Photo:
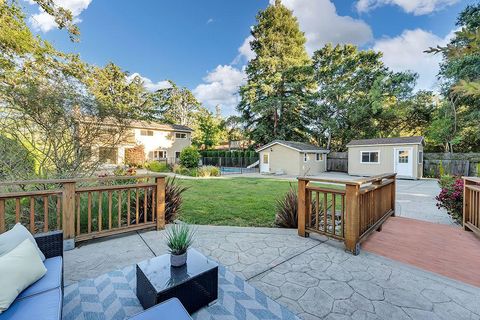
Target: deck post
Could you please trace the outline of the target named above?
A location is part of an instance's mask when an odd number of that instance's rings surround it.
[[[165,177],[157,177],[155,178],[156,186],[156,210],[157,230],[161,230],[165,228]]]
[[[63,235],[65,240],[74,239],[75,235],[75,200],[76,184],[73,180],[72,182],[67,182],[63,183],[62,200],[62,221]]]
[[[305,230],[306,222],[306,189],[308,182],[308,181],[300,179],[298,181],[298,203],[297,207],[298,231],[298,235],[302,237],[304,237],[308,236]]]
[[[468,190],[467,186],[469,183],[468,178],[467,180],[464,176],[463,181],[464,179],[463,194],[463,227],[465,231],[470,231],[470,230],[466,224],[469,220],[469,216],[470,212],[469,213],[470,205],[470,195],[469,188]]]
[[[346,194],[345,201],[346,205],[345,220],[345,245],[348,251],[355,255],[359,255],[359,228],[360,224],[359,217],[360,210],[359,209],[359,185],[351,184],[346,184]]]

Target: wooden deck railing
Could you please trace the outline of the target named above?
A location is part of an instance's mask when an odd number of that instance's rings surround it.
[[[463,218],[463,223],[464,229],[474,232],[478,236],[480,237],[480,178],[476,177],[464,177],[464,185]]]
[[[160,230],[165,224],[165,177],[161,175],[140,175],[135,176],[71,179],[14,181],[0,183],[0,190],[14,189],[12,192],[0,192],[0,233],[10,229],[15,223],[19,222],[27,226],[32,233],[44,232],[63,229],[65,239],[73,239],[77,242],[131,231],[155,227]]]
[[[387,218],[395,213],[395,200],[396,174],[384,174],[370,178],[351,181],[302,177],[298,179],[298,232],[300,236],[307,236],[311,232],[317,233],[343,241],[348,250],[355,254],[359,254],[359,243],[375,230],[380,230],[383,223]],[[332,187],[318,186],[314,183],[328,183]]]

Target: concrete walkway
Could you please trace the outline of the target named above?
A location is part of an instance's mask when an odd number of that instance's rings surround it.
[[[341,243],[313,236],[309,238],[297,237],[296,230],[265,228],[248,228],[199,226],[195,245],[200,251],[223,264],[273,299],[284,305],[304,319],[476,319],[480,319],[480,288],[475,287],[405,265],[364,251],[357,257],[345,252]],[[130,265],[147,258],[166,253],[163,231],[151,231],[89,244],[65,253],[65,284],[83,279],[96,277],[104,273]]]

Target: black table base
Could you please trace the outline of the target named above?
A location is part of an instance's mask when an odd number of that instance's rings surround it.
[[[148,273],[142,264],[137,265],[136,270],[137,284],[136,293],[139,300],[144,309],[146,309],[174,297],[178,298],[190,314],[206,306],[218,298],[218,265],[214,263],[200,273],[192,273],[189,269],[187,265],[177,268],[168,266],[163,269],[163,272],[170,273],[172,277],[161,277],[164,278],[169,278],[162,288],[159,288],[158,282],[153,284],[159,277]],[[194,253],[189,251],[189,254],[199,255],[198,251]],[[195,263],[194,260],[189,263]]]

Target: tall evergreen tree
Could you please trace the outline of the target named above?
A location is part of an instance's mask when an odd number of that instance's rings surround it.
[[[280,0],[276,0],[275,3],[257,15],[257,23],[252,30],[253,40],[250,44],[257,57],[250,61],[246,69],[248,81],[240,90],[241,100],[238,109],[241,114],[251,133],[251,138],[257,143],[266,143],[273,139],[298,140],[304,140],[304,122],[302,118],[302,113],[310,102],[311,92],[314,86],[310,59],[305,49],[305,38],[304,33],[300,31],[298,22],[289,9],[282,5]]]

